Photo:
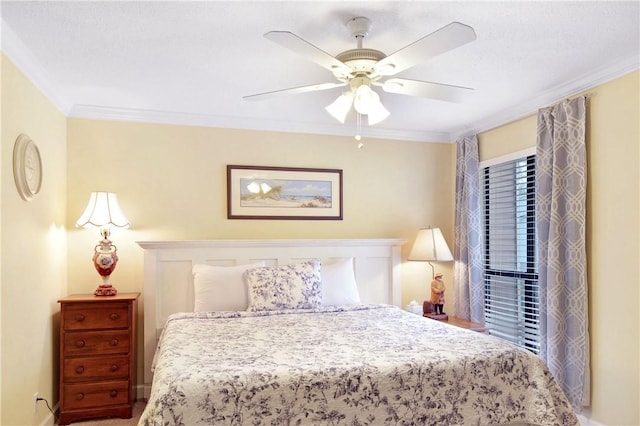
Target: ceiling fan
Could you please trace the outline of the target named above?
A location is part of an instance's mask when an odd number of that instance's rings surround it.
[[[363,40],[373,26],[367,17],[354,17],[345,24],[357,41],[357,48],[342,52],[334,57],[289,31],[270,31],[263,36],[318,64],[331,72],[337,81],[292,88],[245,96],[244,100],[261,100],[283,95],[325,90],[349,86],[349,90],[345,91],[330,105],[325,108],[333,117],[343,123],[352,106],[358,114],[358,123],[361,115],[367,115],[369,125],[377,124],[389,116],[389,111],[381,104],[379,96],[371,87],[381,87],[384,92],[423,97],[452,102],[460,102],[474,89],[438,83],[400,78],[387,78],[438,55],[461,46],[476,39],[476,34],[472,27],[457,22],[453,22],[421,38],[388,56],[379,50],[363,48]]]

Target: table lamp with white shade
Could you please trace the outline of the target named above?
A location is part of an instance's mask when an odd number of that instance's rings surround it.
[[[454,260],[442,233],[440,229],[428,227],[419,230],[412,248],[408,257],[409,261],[423,261],[427,262],[431,268],[432,276],[432,281],[437,277],[433,266],[430,262],[437,262],[450,261]],[[437,319],[447,319],[446,313],[434,314],[432,308],[431,302],[424,302],[423,307],[424,315]],[[440,289],[444,292],[444,286]],[[443,305],[438,305],[441,309]]]
[[[117,248],[109,239],[112,227],[116,227],[125,229],[130,226],[119,205],[116,193],[108,192],[92,192],[90,196],[89,202],[84,212],[76,222],[76,227],[91,228],[99,228],[102,238],[94,249],[93,263],[97,271],[102,278],[103,283],[98,286],[94,293],[97,296],[115,296],[118,290],[110,284],[109,277],[115,268],[118,261]]]

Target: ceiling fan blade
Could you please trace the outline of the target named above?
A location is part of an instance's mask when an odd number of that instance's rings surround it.
[[[317,84],[286,89],[268,92],[257,94],[245,96],[244,95],[243,99],[251,101],[256,100],[261,100],[268,99],[285,95],[302,93],[314,91],[318,91],[325,90],[346,86],[348,83],[320,83],[322,84]]]
[[[347,76],[352,72],[351,68],[324,51],[294,34],[287,31],[269,31],[264,36],[268,39],[275,42],[284,47],[316,63],[335,74],[343,74]]]
[[[392,78],[385,81],[382,85],[383,90],[386,92],[413,96],[417,96],[452,102],[461,102],[473,93],[473,89],[465,87],[448,85],[423,81],[396,78]]]
[[[393,75],[445,52],[459,47],[476,39],[474,28],[458,22],[453,22],[397,51],[381,60],[376,63],[373,68],[375,74],[382,75]]]

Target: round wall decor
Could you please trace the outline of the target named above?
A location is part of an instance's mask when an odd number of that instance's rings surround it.
[[[13,158],[13,167],[15,183],[19,194],[24,200],[29,201],[40,191],[42,183],[42,166],[40,154],[36,145],[27,135],[21,134],[18,137],[14,145]]]

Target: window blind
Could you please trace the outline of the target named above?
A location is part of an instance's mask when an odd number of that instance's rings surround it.
[[[510,341],[535,353],[539,353],[539,302],[537,256],[537,239],[535,221],[535,155],[482,168],[481,190],[483,195],[485,297],[485,320],[491,334]]]

